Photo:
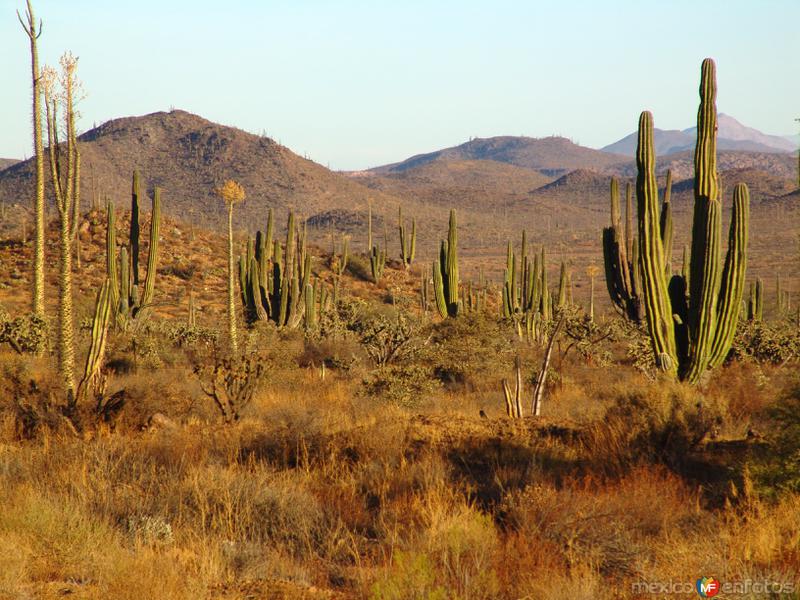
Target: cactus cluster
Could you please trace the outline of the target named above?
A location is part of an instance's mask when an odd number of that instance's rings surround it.
[[[542,246],[540,253],[534,253],[532,259],[528,255],[527,233],[523,231],[519,259],[514,251],[513,244],[509,241],[508,246],[502,296],[502,309],[504,318],[512,319],[515,323],[519,334],[524,330],[529,339],[539,339],[542,324],[551,321],[553,312],[553,301],[547,280],[546,251]],[[567,297],[566,265],[562,265],[562,276],[559,296]]]
[[[746,184],[737,184],[734,189],[732,214],[727,255],[723,266],[721,262],[721,204],[716,163],[716,145],[717,129],[715,64],[707,58],[702,65],[695,157],[695,197],[689,281],[682,275],[675,275],[668,279],[667,260],[659,212],[656,180],[652,113],[645,111],[640,116],[636,162],[638,171],[637,183],[639,250],[642,275],[641,297],[645,306],[648,330],[657,364],[661,369],[693,384],[708,370],[721,364],[727,356],[735,332],[744,287],[749,214],[749,193]]]
[[[121,248],[117,259],[115,211],[113,202],[107,202],[106,273],[110,288],[109,295],[112,313],[118,326],[124,330],[132,320],[144,318],[153,304],[159,247],[159,236],[161,209],[160,188],[156,187],[153,194],[148,259],[143,291],[139,293],[139,245],[140,241],[139,212],[139,200],[140,192],[138,171],[134,171],[132,183],[131,202],[131,219],[128,245]]]
[[[248,239],[246,254],[239,256],[239,278],[241,298],[247,322],[272,321],[276,326],[294,328],[302,324],[308,329],[316,326],[318,315],[328,305],[328,291],[323,289],[318,281],[311,282],[311,257],[306,248],[306,230],[305,223],[300,227],[296,226],[294,212],[289,212],[286,239],[284,246],[277,240],[272,241],[273,229],[273,215],[270,209],[266,233],[257,232],[255,239]]]
[[[442,318],[455,317],[459,314],[461,307],[459,296],[459,280],[456,213],[452,208],[450,214],[447,240],[441,240],[439,259],[433,262],[433,290],[438,312]]]

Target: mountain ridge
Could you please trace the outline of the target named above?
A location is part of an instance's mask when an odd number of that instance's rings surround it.
[[[785,136],[769,135],[744,125],[729,115],[721,113],[718,118],[718,135],[717,146],[718,150],[731,150],[767,153],[782,153],[793,152],[797,150],[797,144]],[[654,129],[654,141],[656,155],[664,155],[677,153],[694,148],[696,136],[696,127],[690,127],[682,130],[672,130]],[[636,131],[613,143],[600,148],[601,151],[632,157],[635,153],[638,135]]]

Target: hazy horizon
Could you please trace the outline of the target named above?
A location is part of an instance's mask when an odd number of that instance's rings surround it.
[[[55,64],[65,49],[80,57],[78,73],[88,95],[81,105],[80,132],[113,118],[180,109],[255,133],[263,132],[295,151],[333,169],[355,170],[403,160],[409,156],[459,144],[472,137],[561,135],[585,146],[600,148],[634,131],[640,110],[652,110],[659,129],[685,129],[695,123],[700,62],[706,55],[717,59],[720,111],[765,133],[784,136],[796,133],[800,84],[782,65],[788,57],[800,55],[800,37],[796,33],[800,2],[706,2],[699,8],[680,0],[668,9],[621,1],[600,6],[576,1],[565,7],[539,7],[508,1],[497,4],[440,2],[436,7],[414,1],[396,8],[349,1],[332,6],[319,1],[255,3],[239,0],[222,9],[217,3],[173,1],[165,8],[152,0],[143,0],[132,13],[123,7],[82,0],[69,3],[41,0],[33,8],[45,24],[40,43],[40,63]],[[0,103],[0,158],[31,156],[29,45],[14,12],[25,8],[22,0],[0,0],[0,52],[4,57],[4,83]]]

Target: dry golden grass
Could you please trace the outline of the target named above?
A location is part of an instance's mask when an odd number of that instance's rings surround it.
[[[443,393],[420,414],[384,405],[358,394],[358,381],[334,373],[321,382],[317,370],[284,367],[275,372],[242,421],[227,427],[219,424],[207,403],[192,400],[192,381],[172,382],[172,394],[144,368],[121,382],[130,389],[144,376],[150,384],[137,397],[140,404],[168,414],[176,424],[139,432],[134,418],[112,433],[102,427],[82,436],[44,431],[28,442],[15,436],[11,407],[4,404],[0,466],[0,597],[161,598],[635,598],[635,582],[689,580],[710,573],[726,582],[744,578],[797,581],[800,556],[800,496],[790,494],[771,504],[758,500],[740,480],[735,495],[725,486],[726,503],[720,504],[691,469],[666,465],[637,435],[638,421],[626,429],[613,427],[614,412],[599,411],[579,424],[552,415],[539,421],[476,418],[470,393]],[[678,386],[648,384],[631,374],[598,390],[607,409],[634,387],[657,417],[674,397],[689,407],[698,392]],[[745,371],[725,379],[731,414],[752,419],[778,390],[772,385],[755,392]],[[586,384],[578,373],[548,400],[553,406]]]

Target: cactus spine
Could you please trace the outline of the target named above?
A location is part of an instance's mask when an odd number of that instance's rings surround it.
[[[437,308],[442,318],[455,317],[459,315],[459,283],[456,212],[451,208],[449,220],[448,239],[441,241],[439,260],[433,262],[433,282]]]
[[[639,141],[637,151],[637,186],[640,260],[648,329],[657,363],[663,370],[695,384],[705,372],[723,362],[729,350],[735,331],[744,285],[749,213],[749,192],[743,183],[735,187],[728,249],[724,267],[720,266],[721,210],[716,165],[716,93],[715,66],[711,58],[703,61],[700,90],[701,103],[698,112],[698,137],[695,152],[695,201],[690,270],[690,284],[687,304],[686,295],[687,283],[681,275],[673,276],[667,286],[665,252],[658,213],[652,114],[643,111],[639,123]]]

